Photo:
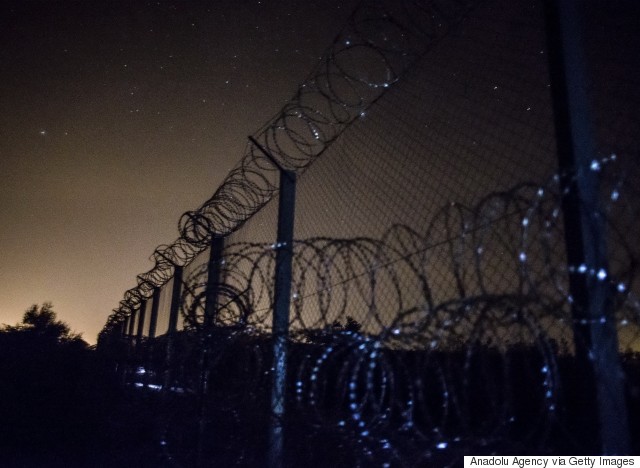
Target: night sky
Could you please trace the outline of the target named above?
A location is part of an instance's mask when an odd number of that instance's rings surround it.
[[[185,210],[195,209],[212,194],[241,155],[247,138],[282,107],[306,76],[354,8],[356,0],[168,1],[3,0],[0,4],[0,240],[0,323],[15,324],[31,304],[52,301],[58,316],[91,343],[126,290],[136,285],[135,276],[154,266],[149,257],[158,244],[172,242],[178,237],[177,220]]]

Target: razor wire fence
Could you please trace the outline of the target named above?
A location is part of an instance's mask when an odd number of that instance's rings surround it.
[[[633,80],[639,64],[624,53],[640,45],[629,18],[638,13],[634,5],[585,6],[588,98],[592,112],[592,150],[586,163],[566,164],[560,120],[565,106],[554,91],[560,70],[549,55],[557,54],[563,37],[553,34],[554,9],[537,1],[442,1],[363,2],[290,102],[248,141],[243,157],[211,198],[181,218],[179,239],[154,251],[155,268],[143,274],[111,316],[100,336],[99,349],[111,354],[127,384],[158,392],[158,446],[174,466],[300,466],[443,466],[460,464],[462,454],[521,453],[638,453],[640,398],[640,286],[636,277],[640,228],[638,111],[640,98]],[[282,237],[286,223],[293,224],[293,239]],[[584,196],[585,179],[595,190]]]

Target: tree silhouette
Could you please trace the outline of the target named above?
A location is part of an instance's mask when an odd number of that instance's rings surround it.
[[[76,440],[87,432],[91,425],[90,416],[92,409],[90,404],[91,392],[86,384],[91,384],[94,368],[89,347],[79,334],[72,333],[66,322],[58,320],[51,303],[46,302],[41,306],[33,305],[26,310],[20,324],[0,326],[0,393],[3,397],[0,403],[0,418],[3,422],[0,432],[0,451],[12,449],[19,452],[28,449],[33,452],[50,447],[56,447],[72,439]]]
[[[321,329],[310,329],[304,331],[304,336],[309,343],[320,344],[324,345],[331,344],[337,341],[347,341],[353,337],[361,334],[362,325],[351,316],[347,315],[345,323],[343,325],[338,319],[334,320],[330,326],[328,325]]]
[[[148,428],[152,417],[152,402],[146,399],[130,400],[131,395],[119,387],[119,381],[113,371],[111,357],[95,351],[64,322],[58,319],[51,303],[33,305],[26,310],[21,321],[15,325],[0,325],[0,467],[60,467],[71,468],[91,466],[160,466],[151,459],[142,463],[134,458],[138,454],[151,453],[153,431]]]
[[[81,335],[72,333],[69,326],[65,322],[57,320],[57,316],[53,309],[53,305],[49,302],[45,302],[40,307],[36,304],[33,305],[24,313],[22,322],[14,326],[4,325],[0,327],[0,333],[9,334],[21,334],[24,339],[34,339],[51,343],[66,344],[74,344],[80,346],[88,346],[82,339]]]
[[[360,323],[356,321],[353,317],[347,315],[346,319],[346,323],[344,327],[344,331],[350,332],[353,333],[359,333],[362,327]]]

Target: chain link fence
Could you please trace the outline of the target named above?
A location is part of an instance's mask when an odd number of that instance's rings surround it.
[[[568,109],[554,90],[565,75],[550,55],[562,56],[562,41],[567,39],[563,13],[535,1],[465,0],[363,2],[289,103],[249,139],[243,157],[210,199],[180,219],[180,238],[154,251],[155,268],[139,276],[100,334],[99,349],[111,355],[126,385],[157,395],[157,438],[169,466],[460,466],[464,454],[639,453],[640,428],[639,94],[632,77],[640,75],[629,51],[638,50],[637,6],[615,1],[611,5],[590,5],[583,11],[592,145],[587,163],[566,164],[561,117]],[[557,20],[565,36],[553,34]]]

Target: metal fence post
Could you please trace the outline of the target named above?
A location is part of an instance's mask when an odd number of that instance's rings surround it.
[[[218,304],[218,294],[221,270],[221,261],[223,256],[224,246],[224,237],[213,235],[211,242],[210,252],[207,272],[208,270],[205,307],[205,318],[206,322],[205,327],[210,328],[213,324]]]
[[[209,357],[211,341],[213,338],[213,328],[218,306],[218,297],[221,269],[221,263],[224,247],[224,237],[213,235],[211,240],[207,274],[207,283],[205,295],[205,308],[203,320],[203,330],[200,366],[200,406],[199,425],[197,445],[197,457],[196,466],[203,466],[204,462],[203,458],[207,418],[207,396],[209,389],[210,372],[209,365]]]
[[[588,102],[585,51],[582,41],[585,2],[577,0],[546,0],[545,5],[551,86],[554,109],[557,147],[562,188],[566,193],[562,200],[570,292],[573,300],[572,307],[576,361],[584,380],[584,400],[580,409],[586,416],[584,423],[596,426],[601,453],[605,455],[626,455],[630,449],[623,373],[618,354],[617,332],[608,283],[608,263],[605,224],[599,212],[598,168]]]
[[[296,173],[286,169],[264,148],[253,137],[249,136],[251,143],[266,156],[269,161],[279,170],[279,195],[275,271],[274,300],[272,326],[272,337],[273,338],[271,404],[268,465],[271,468],[279,468],[284,466],[284,440],[283,427],[285,412],[286,382],[287,374],[287,344],[289,328],[292,275],[293,245],[295,211]]]
[[[129,316],[128,317],[128,335],[130,339],[134,336],[134,327],[136,316],[137,310],[132,310]]]
[[[171,369],[173,358],[177,325],[179,309],[181,301],[183,267],[175,265],[174,270],[169,319],[169,325],[168,323],[165,363],[166,367],[165,371],[163,388],[165,392],[170,390],[172,384],[173,376]]]
[[[160,297],[160,293],[161,289],[159,287],[155,287],[153,292],[152,301],[152,307],[148,332],[149,341],[150,340],[154,339],[156,334],[157,318],[158,314]]]
[[[124,353],[117,365],[118,374],[120,383],[123,387],[126,383],[131,341],[131,324],[133,321],[131,312],[121,323],[121,337],[124,348]]]
[[[154,358],[154,341],[156,333],[158,310],[159,310],[160,292],[161,291],[160,287],[154,287],[152,298],[152,305],[148,331],[148,346],[146,352],[146,370],[144,382],[146,387],[149,383],[149,376],[153,368]]]
[[[139,312],[138,318],[136,338],[136,349],[140,348],[143,336],[143,331],[146,313],[146,305],[147,301],[143,300],[140,304],[138,312]]]
[[[135,330],[136,318],[138,315],[138,309],[135,309],[130,312],[128,319],[128,331],[126,343],[126,362],[122,374],[122,384],[125,386],[129,375],[134,358],[135,348]]]
[[[285,406],[287,367],[287,344],[289,325],[292,272],[296,177],[294,172],[282,170],[280,174],[280,182],[276,260],[274,302],[272,327],[273,345],[271,408],[270,446],[269,461],[269,466],[273,468],[283,466],[283,451],[284,447],[283,428],[283,418],[285,414]]]

